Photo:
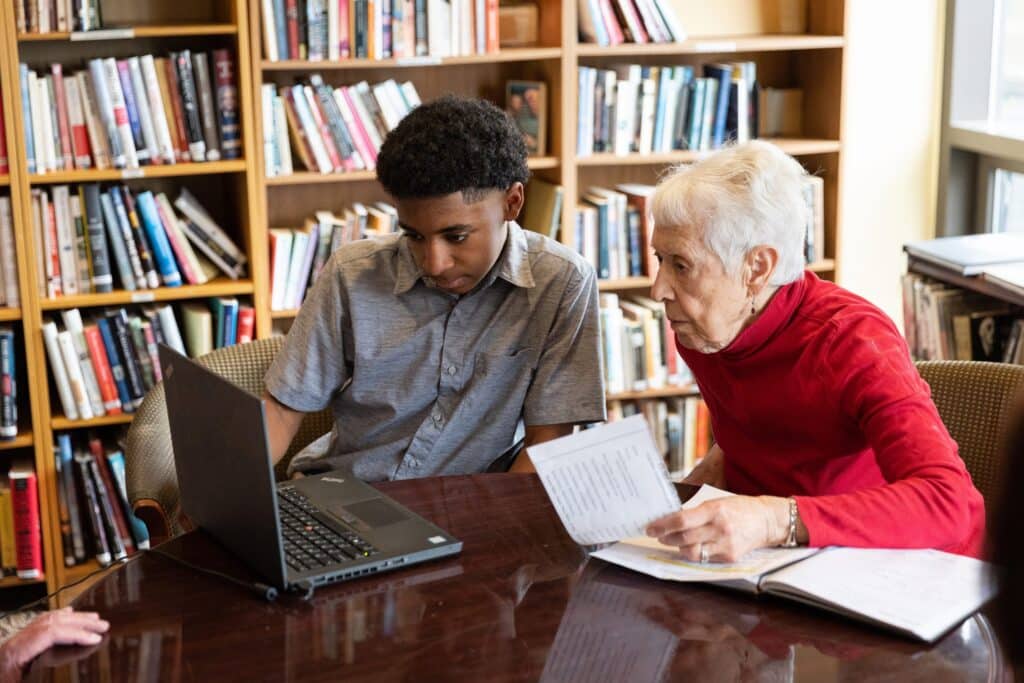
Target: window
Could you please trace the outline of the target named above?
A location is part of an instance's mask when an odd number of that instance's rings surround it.
[[[1002,0],[1001,20],[996,26],[993,46],[995,54],[992,85],[993,109],[991,118],[1009,126],[1010,131],[1020,126],[1020,132],[1024,136],[1024,0]]]

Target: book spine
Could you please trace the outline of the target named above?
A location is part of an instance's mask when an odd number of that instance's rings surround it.
[[[238,314],[237,344],[249,343],[253,340],[255,313],[254,308],[247,306],[240,306]]]
[[[200,162],[206,159],[206,149],[200,117],[198,97],[192,67],[191,54],[190,50],[183,50],[174,54],[173,60],[177,75],[181,106],[183,113],[190,154],[193,161]]]
[[[73,566],[76,562],[72,529],[70,508],[66,489],[64,485],[64,464],[61,458],[60,451],[62,447],[60,437],[65,435],[58,435],[58,440],[54,448],[56,454],[55,459],[55,470],[57,477],[57,489],[58,511],[62,543],[62,550],[65,566]]]
[[[145,149],[147,158],[150,164],[161,164],[165,161],[161,154],[160,144],[155,125],[155,118],[150,106],[150,94],[145,82],[139,57],[131,57],[123,62],[126,66],[130,88],[132,92],[142,135],[142,144],[139,148],[141,157],[141,149]],[[122,62],[117,62],[120,71]],[[129,88],[125,84],[126,92]]]
[[[128,325],[128,317],[126,311],[122,308],[107,317],[116,346],[123,363],[128,386],[132,398],[131,403],[133,411],[138,408],[145,394],[144,383],[131,340]]]
[[[62,67],[59,63],[51,64],[51,75],[53,84],[54,98],[53,106],[58,122],[61,155],[64,169],[72,169],[74,156],[72,150],[70,125],[68,119],[68,110]]]
[[[77,74],[78,88],[82,103],[93,163],[97,169],[107,169],[111,167],[110,147],[100,115],[95,93],[91,85],[92,79],[90,73],[82,71]]]
[[[100,293],[112,291],[113,279],[111,271],[109,255],[106,244],[100,200],[99,186],[95,183],[78,186],[82,205],[84,209],[92,287],[95,291]]]
[[[29,174],[37,173],[36,153],[34,147],[34,134],[31,108],[30,87],[30,73],[26,64],[20,63],[19,68],[20,80],[19,78],[22,109],[22,118],[25,131],[25,138],[27,162],[27,170]]]
[[[190,242],[195,246],[228,277],[237,280],[240,275],[241,268],[226,251],[196,224],[190,220],[186,220],[179,223],[180,228]]]
[[[70,211],[70,198],[69,187],[65,185],[53,187],[53,200],[56,234],[56,240],[62,293],[66,295],[78,294],[77,257],[76,259],[74,232]]]
[[[171,58],[162,60],[164,75],[165,96],[169,104],[174,123],[176,144],[179,160],[187,162],[192,161],[190,141],[186,128],[185,117],[177,72],[175,53],[171,53]]]
[[[355,150],[353,142],[345,126],[344,118],[333,96],[333,92],[330,86],[326,85],[318,75],[314,75],[310,80],[316,93],[322,112],[346,169],[362,168],[363,164],[361,159],[356,160],[358,154]]]
[[[40,79],[41,112],[44,117],[45,135],[47,154],[47,169],[52,170],[64,170],[63,157],[61,150],[60,130],[53,86],[53,77],[48,75]]]
[[[137,287],[134,271],[124,241],[116,211],[109,193],[102,193],[99,198],[101,209],[103,214],[106,233],[114,258],[114,262],[117,267],[121,286],[126,290],[134,291]]]
[[[141,323],[142,335],[146,352],[149,358],[155,382],[159,382],[163,380],[156,337],[152,324],[148,320]]]
[[[220,159],[220,154],[217,130],[217,117],[215,111],[213,93],[210,80],[210,70],[206,53],[198,52],[192,55],[192,70],[195,83],[199,106],[199,112],[201,121],[207,161],[216,161]]]
[[[106,318],[99,317],[96,322],[100,334],[117,391],[122,410],[128,413],[134,412],[134,403],[126,376],[126,371],[110,324]]]
[[[177,160],[165,108],[156,66],[152,55],[145,55],[130,60],[138,59],[141,70],[159,152],[159,157],[164,163],[173,164]]]
[[[0,439],[14,439],[18,433],[16,366],[14,333],[11,328],[3,327],[0,331]]]
[[[88,63],[91,84],[94,91],[94,100],[98,111],[99,119],[106,134],[105,139],[110,149],[112,165],[116,168],[125,168],[127,161],[127,154],[122,145],[123,141],[111,93],[103,59],[91,59]],[[122,102],[122,109],[121,114],[126,117]],[[131,130],[127,130],[129,137]]]
[[[3,573],[15,573],[17,565],[17,551],[15,539],[14,521],[10,487],[8,482],[4,482],[0,489],[0,561],[2,565]]]
[[[130,527],[135,544],[138,549],[148,549],[150,545],[148,530],[144,523],[134,515],[127,493],[125,463],[123,454],[119,451],[113,451],[106,454],[107,463],[126,519]]]
[[[137,96],[132,83],[129,67],[126,60],[115,60],[114,65],[117,75],[129,126],[132,135],[133,145],[139,164],[150,164],[149,148],[144,137]],[[144,93],[137,94],[144,99]]]
[[[82,208],[83,204],[80,197],[76,194],[69,198],[70,215],[74,230],[74,241],[77,266],[77,280],[79,292],[85,294],[92,293],[92,279],[88,237]]]
[[[85,453],[76,453],[74,457],[83,491],[83,498],[87,512],[86,516],[95,542],[95,557],[102,566],[108,566],[112,560],[109,541],[103,519],[96,486],[91,474],[89,462],[91,456]]]
[[[20,299],[14,230],[13,216],[9,197],[1,197],[0,202],[0,265],[2,265],[4,292],[4,299],[7,306],[14,307],[20,306]]]
[[[124,155],[126,168],[138,168],[140,160],[136,149],[132,127],[130,123],[124,94],[122,90],[116,60],[112,58],[102,59],[103,71],[106,77],[106,86],[118,138],[119,148]]]
[[[102,443],[98,437],[91,437],[89,441],[89,447],[92,458],[90,464],[93,475],[96,479],[99,495],[104,513],[112,523],[109,530],[116,539],[125,556],[134,553],[135,549],[134,540],[127,521],[118,502],[114,481],[109,471]]]
[[[30,470],[12,470],[9,476],[16,542],[17,560],[17,576],[23,579],[40,579],[43,575],[43,567],[41,535],[36,474]]]
[[[71,333],[65,330],[58,332],[57,337],[58,345],[67,375],[72,395],[80,418],[86,420],[93,418],[92,404],[89,397],[78,356]]]
[[[153,371],[152,360],[148,352],[148,348],[142,326],[142,321],[140,317],[134,316],[129,321],[128,329],[130,337],[142,378],[144,387],[147,392],[156,384],[155,376]]]
[[[214,70],[214,85],[216,89],[216,100],[220,138],[220,146],[223,159],[238,159],[242,156],[237,87],[235,82],[234,67],[234,62],[229,51],[225,49],[213,50]]]
[[[180,354],[185,355],[186,351],[177,322],[175,318],[173,310],[170,305],[161,306],[157,311],[161,330],[165,338],[165,343]]]
[[[94,415],[101,416],[105,414],[105,405],[101,394],[97,377],[95,373],[84,333],[82,318],[78,309],[70,309],[61,313],[66,329],[70,336],[78,362],[91,408]]]
[[[70,420],[78,419],[77,403],[71,389],[63,357],[58,342],[58,333],[56,323],[49,321],[42,325],[42,333],[49,360],[65,417]]]
[[[160,220],[152,193],[148,190],[137,195],[136,202],[139,216],[155,258],[156,264],[165,286],[176,287],[182,285],[182,280],[174,259],[167,237]]]
[[[220,227],[209,215],[195,197],[183,187],[180,191],[178,198],[175,202],[175,206],[189,219],[200,226],[206,234],[220,245],[238,264],[246,263],[246,258],[244,254]]]
[[[115,185],[109,191],[121,230],[122,235],[135,278],[137,286],[142,289],[148,288],[153,289],[159,286],[159,281],[150,253],[140,226],[133,205],[129,206],[130,194]]]
[[[83,328],[83,334],[99,389],[105,412],[111,415],[122,414],[121,404],[108,357],[103,342],[101,334],[97,325],[90,325]]]
[[[174,213],[169,201],[163,193],[155,198],[154,206],[160,222],[174,256],[177,261],[181,276],[190,284],[204,284],[207,279],[190,245],[178,227],[178,220]]]
[[[70,132],[70,137],[74,166],[80,169],[89,169],[92,164],[88,132],[86,125],[80,90],[80,81],[75,75],[64,81],[65,98],[67,103]]]
[[[59,464],[60,485],[68,508],[71,537],[71,550],[70,554],[65,548],[65,565],[70,566],[85,560],[84,528],[78,496],[74,481],[74,465],[70,433],[57,434],[57,440],[56,459]]]

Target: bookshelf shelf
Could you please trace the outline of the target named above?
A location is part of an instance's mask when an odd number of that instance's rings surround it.
[[[45,578],[35,579],[22,579],[15,576],[7,576],[0,579],[0,589],[17,586],[25,586],[43,584],[47,583]]]
[[[6,322],[20,320],[22,312],[21,308],[17,307],[0,307],[0,321]]]
[[[74,566],[64,568],[64,573],[68,584],[82,579],[101,568],[99,562],[93,559]],[[119,565],[121,563],[115,563],[106,568],[108,569]]]
[[[233,281],[223,277],[202,285],[184,285],[180,287],[167,287],[150,290],[127,291],[123,290],[106,293],[68,296],[51,299],[40,299],[40,310],[65,310],[73,308],[82,308],[154,302],[173,301],[225,296],[252,294],[254,287],[252,280],[243,280]]]
[[[82,183],[105,181],[129,180],[144,178],[165,178],[232,173],[241,173],[247,170],[246,160],[230,160],[226,161],[195,163],[185,163],[147,166],[136,169],[94,169],[52,172],[43,174],[29,174],[29,181],[31,185]]]
[[[19,434],[13,439],[4,441],[0,441],[0,451],[5,450],[9,450],[21,448],[30,447],[34,444],[34,438],[33,434],[30,430],[19,427]]]
[[[845,37],[837,35],[756,35],[750,36],[704,37],[690,39],[680,43],[638,44],[628,43],[612,47],[604,47],[593,44],[579,44],[576,49],[578,57],[638,57],[664,55],[711,54],[831,49],[842,48],[845,44]]]
[[[654,165],[691,162],[712,154],[714,150],[709,151],[678,151],[669,153],[617,155],[601,153],[577,158],[576,165],[583,167],[602,167],[632,165]],[[834,153],[840,151],[841,144],[838,140],[763,138],[762,140],[775,144],[788,154],[795,156]]]
[[[598,285],[599,291],[613,291],[644,289],[649,289],[653,283],[653,279],[648,277],[631,277],[611,280],[605,279],[598,279]]]
[[[10,183],[10,179],[9,175],[5,174],[0,174],[0,187],[7,187]]]
[[[275,319],[289,319],[294,318],[298,315],[299,309],[294,309],[271,310],[271,317]]]
[[[633,391],[606,395],[606,400],[624,400],[622,401],[685,396],[695,396],[700,393],[696,385],[684,385],[682,386],[668,386],[656,389],[650,389],[642,391]]]
[[[835,259],[825,259],[807,265],[806,268],[812,272],[821,273],[830,272],[835,270]]]
[[[54,415],[51,419],[51,428],[54,430],[62,430],[83,429],[106,426],[129,424],[132,420],[133,414],[128,413],[117,415],[108,415],[94,418],[87,420],[71,420],[61,415]]]
[[[1024,296],[1017,292],[986,279],[982,276],[963,276],[948,269],[914,258],[908,258],[908,271],[929,277],[954,286],[960,288],[980,293],[1006,302],[1016,306],[1024,306]]]
[[[238,28],[233,24],[203,24],[185,23],[184,24],[144,25],[125,27],[111,27],[96,31],[78,32],[18,33],[17,38],[18,42],[54,42],[61,41],[80,42],[122,40],[128,40],[138,38],[185,37],[199,37],[237,34]]]
[[[562,58],[562,48],[523,48],[505,49],[493,54],[439,58],[435,57],[419,57],[377,60],[369,59],[350,59],[329,61],[287,60],[274,61],[264,60],[260,61],[260,68],[265,71],[303,71],[413,68],[453,66],[548,60],[554,60]]]
[[[286,175],[268,177],[264,180],[268,186],[284,186],[307,185],[376,181],[376,172],[363,170],[340,173],[321,174],[316,172],[302,171]],[[530,157],[527,164],[531,170],[535,170],[557,168],[560,164],[558,157],[550,156]]]

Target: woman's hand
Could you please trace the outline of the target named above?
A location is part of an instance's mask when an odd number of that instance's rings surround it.
[[[62,609],[44,613],[36,617],[24,628],[0,646],[0,672],[0,680],[17,680],[17,673],[37,656],[54,645],[94,645],[102,641],[102,636],[109,628],[109,623],[101,618],[94,612],[75,612],[69,607]]]
[[[697,507],[672,513],[653,522],[647,527],[647,535],[657,538],[661,544],[678,547],[683,557],[691,561],[735,562],[754,549],[781,545],[787,538],[789,527],[789,502],[787,498],[773,497],[730,496],[705,502]]]
[[[725,488],[724,461],[724,454],[718,444],[714,444],[703,458],[683,481],[682,483],[699,486],[705,483],[718,488]]]

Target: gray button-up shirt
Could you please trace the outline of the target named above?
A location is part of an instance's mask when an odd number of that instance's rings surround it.
[[[335,252],[309,294],[265,380],[267,390],[284,405],[305,413],[332,406],[336,421],[327,449],[297,455],[291,467],[304,472],[340,468],[368,481],[480,472],[517,441],[517,426],[596,422],[605,418],[599,331],[597,287],[593,268],[568,247],[509,222],[507,243],[492,270],[475,289],[458,297],[427,286],[403,236],[395,235],[348,244]]]

